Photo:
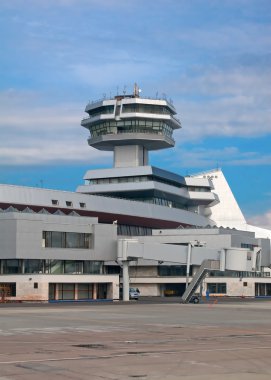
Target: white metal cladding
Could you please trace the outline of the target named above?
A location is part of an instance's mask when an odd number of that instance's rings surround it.
[[[76,260],[114,260],[116,256],[114,248],[117,237],[117,226],[112,224],[98,224],[97,218],[35,214],[6,212],[0,214],[0,257],[5,259],[14,258],[37,259]],[[91,236],[91,243],[89,248],[45,248],[42,240],[44,231],[70,232],[81,233],[89,233]],[[8,230],[4,227],[8,226]]]
[[[85,203],[86,207],[83,209],[99,213],[99,212],[135,216],[159,220],[172,221],[193,225],[199,225],[204,226],[209,224],[214,225],[212,221],[205,217],[189,211],[162,206],[143,202],[131,201],[124,199],[119,199],[79,193],[28,187],[8,185],[0,185],[0,203],[4,203],[16,205],[17,204],[24,204],[29,207],[33,206],[52,207],[56,209],[61,208],[67,208],[66,201],[71,201],[74,209],[80,209],[80,203]],[[52,200],[58,200],[58,205],[52,205]]]
[[[150,260],[168,261],[181,264],[187,264],[188,248],[190,247],[167,244],[160,244],[156,242],[140,242],[135,239],[118,239],[118,260],[125,261],[133,258],[152,259]],[[225,250],[225,267],[221,270],[248,271],[253,270],[252,264],[253,260],[251,260],[254,253],[248,250],[239,248],[230,248]],[[217,248],[192,247],[191,252],[190,265],[201,265],[204,260],[220,260],[221,256],[221,249]]]

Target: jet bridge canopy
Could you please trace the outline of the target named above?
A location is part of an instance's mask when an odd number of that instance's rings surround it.
[[[260,269],[260,256],[261,248],[255,247],[253,251],[243,248],[218,248],[196,247],[191,242],[186,246],[182,245],[147,242],[140,242],[136,239],[119,239],[118,242],[117,260],[123,264],[123,294],[124,300],[129,300],[129,261],[133,261],[139,259],[163,261],[187,265],[187,272],[189,272],[190,265],[194,265],[201,266],[205,260],[217,261],[219,270],[223,271],[227,270],[240,271],[255,271]]]

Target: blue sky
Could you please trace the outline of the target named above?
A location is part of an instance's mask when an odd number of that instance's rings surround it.
[[[84,172],[88,169],[96,167],[107,167],[112,165],[112,154],[94,150],[87,145],[88,132],[80,124],[86,103],[90,100],[131,90],[135,81],[142,87],[142,96],[165,95],[173,100],[183,127],[175,136],[176,148],[151,155],[151,164],[172,170],[184,175],[214,168],[218,166],[222,168],[246,217],[251,221],[260,225],[271,225],[271,118],[270,114],[271,94],[271,0],[43,0],[1,0],[0,11],[0,42],[1,46],[0,75],[0,182],[5,183],[73,190],[81,183]]]

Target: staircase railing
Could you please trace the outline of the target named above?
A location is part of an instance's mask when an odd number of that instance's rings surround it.
[[[190,301],[194,294],[196,290],[201,283],[209,272],[212,270],[219,270],[219,261],[215,260],[204,260],[188,286],[185,291],[181,298],[183,303],[187,303]]]

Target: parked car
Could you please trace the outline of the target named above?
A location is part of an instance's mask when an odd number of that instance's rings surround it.
[[[138,288],[129,288],[129,298],[132,299],[138,300],[140,296],[140,292]]]

